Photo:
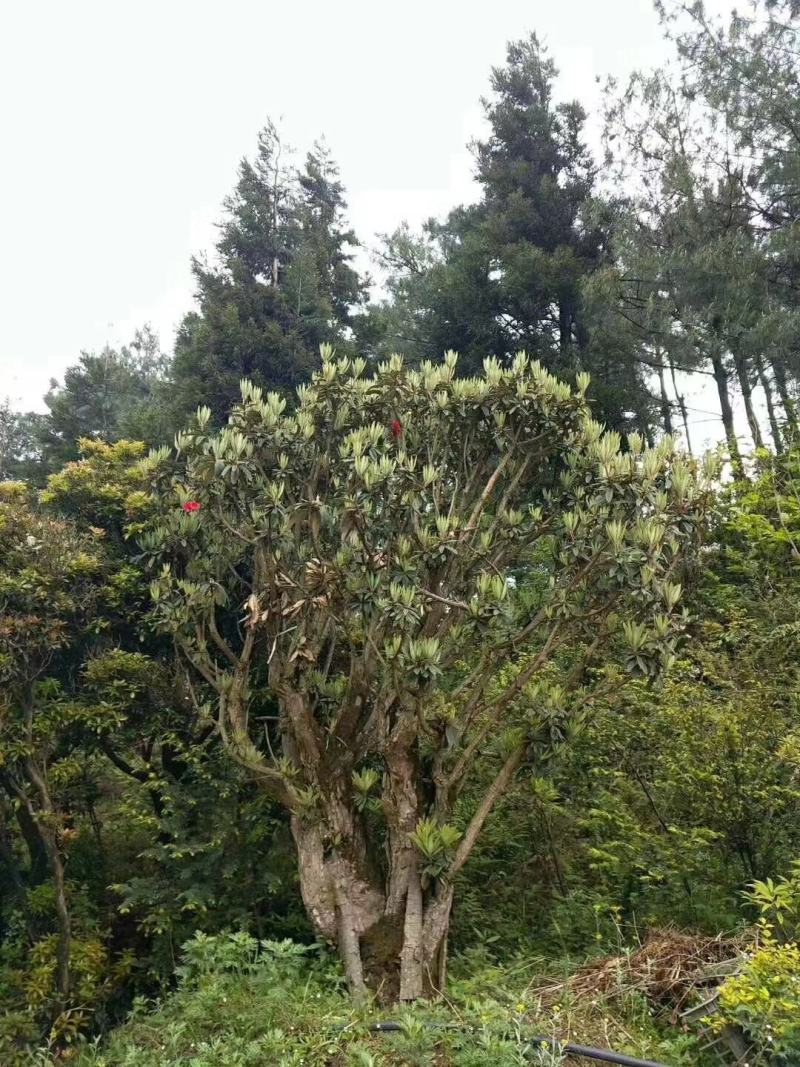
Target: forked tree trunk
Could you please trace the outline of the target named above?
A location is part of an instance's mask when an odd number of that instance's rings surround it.
[[[753,404],[752,388],[750,380],[750,371],[745,357],[738,354],[735,358],[735,365],[737,376],[741,390],[747,419],[754,447],[758,449],[763,448],[764,443],[760,427]]]
[[[798,420],[796,406],[789,390],[785,363],[782,357],[776,356],[772,361],[773,373],[777,391],[784,411],[788,439],[795,443],[798,439]]]
[[[711,357],[712,368],[717,387],[724,430],[732,467],[736,480],[745,480],[744,468],[735,432],[733,412],[730,401],[728,375],[720,352],[714,352]]]
[[[763,357],[757,356],[755,363],[759,379],[765,398],[771,435],[776,453],[781,456],[783,450],[783,443],[781,429],[777,417],[772,386],[765,369]]]
[[[671,356],[669,356],[669,363],[673,388],[681,415],[686,439],[687,448],[690,456],[693,454],[692,451],[691,438],[689,428],[688,413],[685,401],[685,397],[679,392],[676,375],[676,369]]]
[[[308,916],[317,935],[337,945],[349,987],[356,998],[363,998],[367,990],[361,947],[361,939],[380,922],[384,911],[384,897],[375,879],[368,874],[365,854],[357,856],[346,854],[344,848],[331,846],[330,837],[317,822],[292,816],[291,828],[297,852],[301,893]]]
[[[395,737],[387,752],[381,801],[386,827],[384,855],[380,864],[369,852],[363,817],[352,803],[349,777],[339,767],[323,779],[319,803],[307,819],[294,814],[291,827],[297,851],[301,891],[306,910],[317,935],[337,944],[351,993],[362,1000],[370,989],[386,1000],[412,1001],[436,993],[444,979],[446,964],[446,940],[452,903],[451,887],[423,877],[420,855],[410,838],[424,810],[416,791],[418,769],[411,739]]]
[[[291,827],[297,850],[301,894],[316,935],[337,945],[350,991],[360,1001],[372,990],[386,1000],[416,1000],[438,991],[445,975],[444,946],[449,926],[453,890],[445,885],[424,890],[417,859],[409,869],[404,855],[388,856],[388,870],[383,878],[371,869],[366,856],[345,855],[345,849],[327,848],[321,826],[293,817]],[[399,914],[393,914],[392,885],[400,880],[406,884]]]
[[[363,997],[369,987],[387,999],[413,1000],[443,990],[446,974],[446,950],[454,894],[453,881],[468,859],[487,819],[526,759],[527,745],[518,745],[506,757],[472,815],[448,863],[446,874],[432,879],[421,867],[421,857],[411,836],[425,811],[417,792],[420,783],[414,717],[401,717],[383,747],[384,775],[381,802],[386,824],[385,860],[379,866],[369,854],[364,819],[353,803],[350,773],[344,759],[324,760],[326,775],[316,777],[320,799],[306,820],[295,813],[290,822],[298,853],[301,889],[306,909],[318,935],[337,943],[350,988],[356,997]],[[447,816],[449,803],[438,814]]]

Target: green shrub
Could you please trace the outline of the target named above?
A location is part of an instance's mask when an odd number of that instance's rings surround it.
[[[138,1001],[127,1024],[112,1033],[106,1043],[85,1044],[74,1063],[79,1067],[297,1067],[457,1067],[555,1067],[563,1062],[559,1049],[537,1043],[536,1035],[557,1040],[581,1040],[687,1067],[699,1067],[698,1051],[683,1035],[673,1039],[644,1011],[613,1014],[607,1005],[564,1000],[555,1009],[543,1010],[538,996],[531,991],[531,978],[545,968],[544,960],[517,961],[514,967],[505,970],[474,958],[456,964],[465,976],[454,980],[445,1003],[423,1003],[394,1012],[375,1003],[356,1009],[346,993],[339,963],[324,950],[283,941],[258,941],[246,934],[230,933],[211,937],[197,934],[184,948],[178,990],[159,1005]],[[390,1018],[401,1023],[398,1033],[370,1033],[369,1023]]]
[[[779,944],[768,942],[754,953],[741,973],[728,979],[721,988],[718,1014],[714,1020],[715,1028],[720,1029],[727,1024],[738,1026],[753,1045],[753,1054],[759,1058],[750,1062],[790,1067],[798,1062],[800,1054],[800,947],[795,943]]]

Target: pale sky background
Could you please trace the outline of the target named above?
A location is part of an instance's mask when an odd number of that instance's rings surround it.
[[[599,77],[625,78],[633,69],[659,64],[666,55],[650,0],[407,0],[403,4],[358,0],[308,0],[301,4],[244,0],[6,0],[0,3],[0,123],[3,151],[0,167],[0,390],[16,407],[42,409],[41,395],[82,350],[128,342],[137,326],[150,322],[170,351],[176,325],[194,301],[189,256],[212,248],[223,199],[234,185],[238,160],[254,150],[257,132],[268,117],[281,118],[284,138],[301,152],[324,133],[348,192],[351,224],[365,244],[406,219],[414,225],[474,196],[468,140],[482,131],[480,97],[487,91],[490,66],[503,63],[506,42],[536,29],[560,68],[559,98],[579,98],[592,117],[590,141],[598,145]],[[720,429],[696,414],[698,437],[716,439]],[[705,389],[690,402],[716,413],[715,397]],[[710,11],[729,10],[729,0],[706,0]]]

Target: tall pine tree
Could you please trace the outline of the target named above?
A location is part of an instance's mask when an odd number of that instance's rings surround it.
[[[178,404],[185,410],[206,403],[219,421],[239,397],[239,381],[245,377],[264,387],[289,394],[317,366],[320,343],[329,342],[340,348],[348,344],[351,309],[363,300],[363,286],[350,261],[356,237],[345,225],[344,190],[326,147],[316,144],[300,173],[293,166],[276,127],[270,122],[260,133],[254,160],[242,160],[235,189],[225,202],[215,263],[196,258],[193,263],[199,309],[185,317],[177,338],[173,375]]]
[[[450,347],[460,352],[464,367],[476,371],[488,353],[506,360],[522,349],[542,360],[549,369],[569,378],[582,369],[595,373],[594,405],[601,418],[619,428],[650,419],[651,399],[642,365],[634,359],[631,345],[616,344],[610,358],[600,288],[595,287],[587,300],[587,279],[611,264],[608,226],[614,216],[594,195],[596,168],[582,137],[585,115],[578,102],[554,103],[553,90],[557,70],[536,36],[509,45],[506,64],[491,71],[491,97],[483,101],[490,135],[472,146],[482,195],[478,204],[455,209],[442,224],[431,220],[418,239],[403,227],[384,242],[383,261],[388,270],[388,300],[374,312],[372,341],[377,351],[409,351],[415,358],[434,358]]]
[[[477,176],[485,192],[479,222],[496,271],[497,311],[503,324],[507,354],[520,347],[540,355],[550,364],[564,369],[575,367],[577,351],[586,346],[587,334],[582,312],[581,279],[604,259],[604,238],[586,211],[593,189],[596,168],[582,139],[585,114],[578,102],[554,104],[552,98],[557,69],[534,34],[529,39],[509,44],[506,65],[492,70],[492,97],[483,102],[492,131],[487,140],[476,142]]]

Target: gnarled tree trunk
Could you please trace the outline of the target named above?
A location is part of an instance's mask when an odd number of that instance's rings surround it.
[[[371,855],[364,814],[357,807],[346,759],[326,761],[324,773],[317,775],[319,799],[307,816],[292,814],[291,827],[297,851],[302,898],[316,934],[337,945],[352,995],[362,999],[370,989],[386,1000],[412,1001],[438,992],[446,976],[446,943],[453,897],[451,884],[425,876],[420,855],[411,838],[426,810],[418,793],[419,773],[413,717],[409,717],[407,729],[399,728],[383,748],[384,770],[380,804],[385,824],[383,855]]]
[[[425,810],[417,791],[420,778],[410,716],[408,732],[398,729],[384,749],[384,775],[381,803],[386,824],[385,854],[382,863],[369,854],[363,815],[348,796],[349,780],[341,762],[319,781],[319,801],[306,818],[293,814],[291,825],[298,855],[301,890],[306,908],[317,935],[337,944],[352,994],[361,999],[370,988],[386,999],[410,1001],[441,991],[445,982],[447,942],[454,895],[453,880],[464,865],[496,803],[503,796],[526,757],[526,745],[518,746],[508,754],[476,809],[441,878],[427,876],[412,837]]]
[[[326,828],[315,822],[294,817],[291,824],[297,851],[301,893],[308,914],[317,935],[337,945],[350,990],[357,999],[363,999],[370,989],[386,1000],[415,1000],[436,993],[445,973],[441,954],[449,927],[453,887],[435,882],[424,888],[419,859],[413,847],[405,846],[399,851],[388,850],[386,871],[378,872],[366,854],[354,855],[349,841],[328,846]]]
[[[325,828],[311,818],[306,821],[294,815],[290,823],[297,851],[301,893],[309,917],[316,933],[321,937],[338,945],[348,984],[355,998],[363,998],[367,991],[360,941],[382,920],[385,900],[377,878],[368,871],[366,854],[354,855],[352,849],[353,841],[333,843]]]

